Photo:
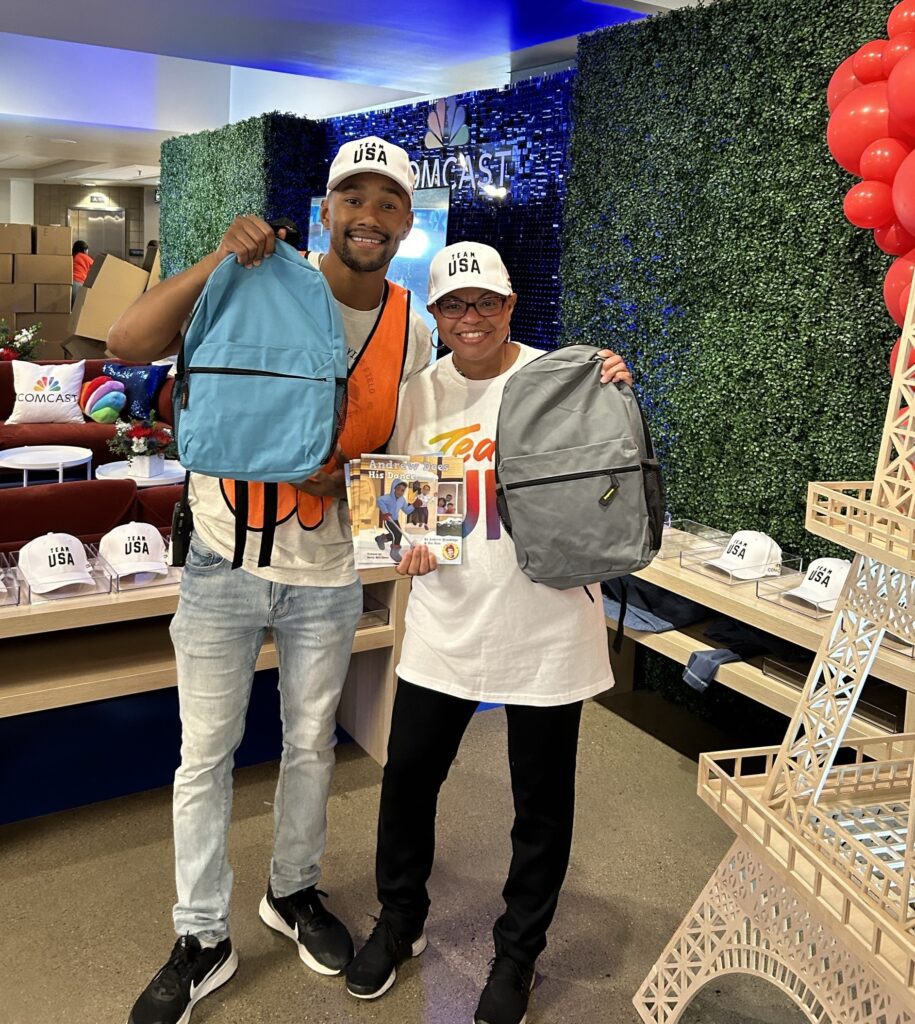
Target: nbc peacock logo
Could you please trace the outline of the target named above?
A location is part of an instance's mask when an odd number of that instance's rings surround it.
[[[455,98],[437,100],[427,116],[427,131],[423,145],[427,149],[437,149],[467,145],[470,139],[469,130],[466,120],[466,113],[464,105],[458,105]]]
[[[60,380],[50,374],[45,374],[36,379],[30,390],[16,394],[16,402],[36,403],[70,403],[75,402],[78,396],[73,393],[63,391]]]
[[[61,392],[61,387],[60,383],[54,376],[41,376],[36,382],[32,389],[37,393]]]

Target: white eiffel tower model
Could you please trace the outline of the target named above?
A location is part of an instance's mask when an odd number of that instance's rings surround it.
[[[736,831],[736,840],[633,1000],[640,1017],[649,1024],[675,1024],[698,989],[723,974],[744,973],[761,977],[780,987],[812,1022],[854,1022],[858,1024],[915,1024],[915,731],[874,739],[846,739],[853,712],[883,637],[889,633],[915,646],[915,367],[908,368],[915,343],[915,287],[910,297],[874,482],[810,483],[806,528],[856,553],[846,584],[826,632],[782,746],[702,755],[698,794]],[[905,728],[915,729],[910,709]]]

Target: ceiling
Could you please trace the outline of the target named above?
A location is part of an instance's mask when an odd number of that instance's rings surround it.
[[[260,71],[277,72],[374,87],[375,91],[352,94],[372,98],[358,107],[439,96],[509,80],[510,74],[574,59],[577,35],[672,8],[692,5],[698,0],[544,0],[446,0],[401,0],[391,5],[372,0],[187,0],[157,0],[156,4],[105,0],[44,0],[40,3],[0,0],[2,32]],[[96,170],[93,180],[155,180],[160,142],[176,132],[101,126],[70,120],[10,115],[0,93],[0,177],[19,175],[54,181],[81,179]],[[131,81],[110,82],[113,89],[131,89]]]

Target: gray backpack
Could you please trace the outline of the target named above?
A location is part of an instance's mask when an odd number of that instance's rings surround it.
[[[592,346],[578,345],[547,352],[519,369],[505,385],[498,419],[495,463],[497,506],[502,522],[514,542],[519,566],[530,579],[557,589],[569,589],[629,574],[647,565],[660,549],[664,512],[663,488],[647,425],[631,388],[620,384],[599,384],[601,360]]]

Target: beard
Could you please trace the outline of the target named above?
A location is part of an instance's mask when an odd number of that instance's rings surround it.
[[[376,252],[357,250],[350,247],[347,233],[343,233],[338,239],[332,238],[332,245],[338,257],[345,266],[357,273],[371,273],[385,268],[395,255],[398,245],[388,237],[381,245]]]

